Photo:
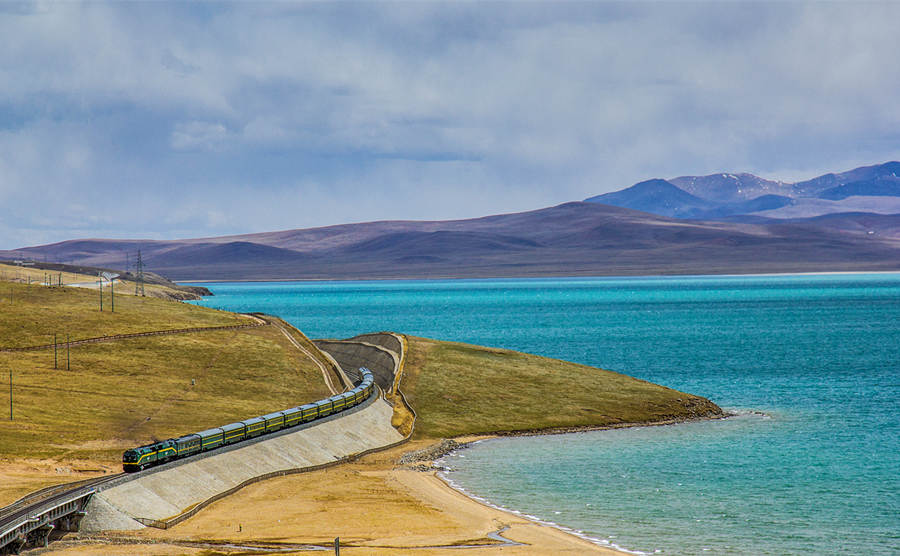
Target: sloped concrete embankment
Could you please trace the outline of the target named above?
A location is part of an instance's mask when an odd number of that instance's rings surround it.
[[[391,426],[392,407],[380,398],[360,410],[310,427],[221,453],[212,453],[202,459],[185,462],[170,468],[166,467],[103,490],[93,497],[87,509],[88,514],[82,524],[82,531],[137,529],[142,527],[140,520],[146,523],[152,521],[165,522],[188,511],[192,508],[259,477],[286,470],[296,471],[335,462],[361,452],[378,449],[404,440],[404,436]]]
[[[401,340],[397,335],[390,333],[376,333],[360,335],[346,340],[313,340],[317,347],[331,355],[348,374],[356,373],[359,367],[368,367],[372,372],[376,382],[385,392],[392,392],[396,373],[400,366],[403,349]]]

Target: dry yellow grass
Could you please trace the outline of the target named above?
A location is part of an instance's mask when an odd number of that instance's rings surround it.
[[[59,342],[64,341],[67,333],[72,340],[110,335],[158,330],[245,324],[252,321],[237,314],[159,299],[126,295],[116,295],[115,312],[111,311],[108,292],[104,301],[104,311],[99,311],[99,292],[76,288],[39,286],[5,282],[0,284],[0,349],[50,344],[55,333]]]
[[[91,281],[97,280],[97,276],[70,272],[50,271],[28,266],[20,266],[12,264],[0,263],[0,282],[40,283],[57,284],[61,281],[63,285],[67,284]]]
[[[13,372],[14,421],[0,421],[0,453],[11,456],[70,458],[115,461],[122,449],[159,438],[167,438],[288,407],[327,395],[318,367],[301,355],[274,327],[263,327],[251,329],[207,332],[133,339],[72,347],[71,370],[52,369],[52,351],[0,353],[0,380],[7,382],[10,368]]]
[[[417,437],[440,438],[471,434],[487,434],[510,431],[528,431],[647,423],[721,414],[721,409],[705,399],[616,373],[573,363],[513,351],[412,337],[408,337],[409,346],[401,388],[418,415],[415,433]]]
[[[96,273],[90,273],[54,270],[47,270],[30,266],[23,266],[5,263],[0,263],[0,282],[9,282],[50,286],[68,286],[72,284],[81,284],[97,290],[98,277]],[[145,296],[167,299],[181,299],[185,293],[162,284],[144,282],[144,292]],[[116,279],[115,290],[118,295],[135,295],[135,281],[120,279]],[[110,285],[105,280],[103,286],[105,291]]]
[[[168,438],[289,407],[329,395],[319,368],[273,326],[143,337],[71,346],[70,370],[66,370],[66,348],[59,348],[55,370],[53,349],[0,352],[0,505],[9,502],[31,489],[99,473],[119,471],[122,450],[160,438]],[[0,348],[51,343],[51,331],[70,332],[72,339],[147,331],[243,324],[257,321],[238,315],[160,299],[125,297],[117,301],[116,313],[97,311],[94,291],[7,283],[1,287],[13,287],[13,303],[0,300]],[[9,379],[12,371],[13,418],[9,420]]]

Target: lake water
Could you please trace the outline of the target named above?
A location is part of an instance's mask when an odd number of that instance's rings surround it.
[[[312,337],[343,337],[380,330],[514,349],[606,368],[709,398],[739,416],[727,420],[670,426],[485,441],[443,460],[454,484],[499,506],[574,529],[597,541],[648,554],[900,554],[900,274],[862,274],[858,275],[337,282],[246,283],[205,283],[216,295],[201,304],[236,311],[262,311],[283,317]]]

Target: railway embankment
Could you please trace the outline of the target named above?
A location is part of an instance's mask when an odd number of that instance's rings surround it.
[[[403,351],[401,339],[395,333],[383,332],[385,333],[366,334],[344,340],[334,340],[322,339],[313,341],[318,348],[326,352],[344,369],[349,373],[356,372],[350,370],[365,367],[372,371],[377,385],[387,392],[392,392],[397,373],[400,368]]]
[[[393,408],[379,397],[362,408],[303,429],[223,452],[214,452],[200,459],[186,461],[178,465],[162,467],[103,489],[94,496],[87,509],[88,515],[82,523],[82,531],[139,529],[147,525],[163,526],[175,523],[188,512],[259,479],[317,469],[329,464],[342,461],[361,453],[395,444],[405,439],[391,424]]]
[[[384,399],[376,395],[374,399],[351,411],[309,424],[300,429],[214,452],[132,476],[126,476],[100,489],[90,502],[80,529],[85,532],[140,529],[146,526],[166,528],[180,522],[208,504],[255,482],[279,476],[317,470],[329,465],[352,459],[358,455],[396,445],[407,438],[391,424],[396,410]],[[342,372],[368,366],[384,391],[390,391],[402,367],[404,345],[401,337],[392,333],[378,333],[342,341],[318,340],[311,342]]]

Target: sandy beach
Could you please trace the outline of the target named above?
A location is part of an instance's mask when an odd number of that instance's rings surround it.
[[[245,552],[253,548],[278,549],[278,553],[303,553],[314,547],[332,547],[335,537],[341,537],[341,554],[396,554],[414,550],[417,555],[452,554],[472,550],[480,554],[596,554],[619,555],[626,553],[600,546],[556,528],[481,504],[449,486],[431,470],[423,471],[395,465],[402,454],[431,445],[433,441],[418,441],[333,468],[275,479],[252,485],[225,499],[211,505],[192,518],[168,530],[148,529],[132,533],[111,533],[97,537],[73,536],[51,545],[53,554],[194,554],[213,549],[218,553]]]

